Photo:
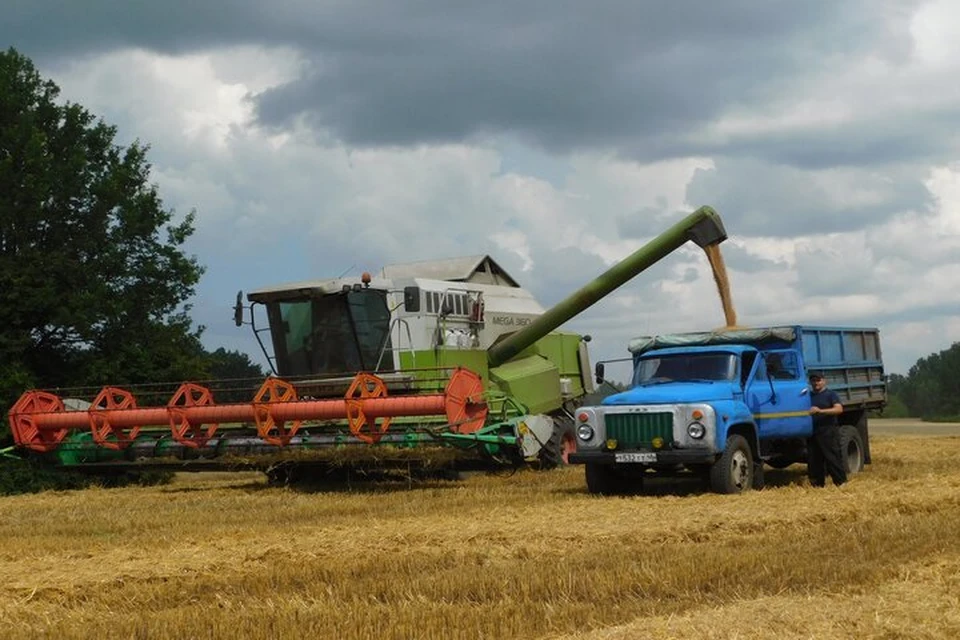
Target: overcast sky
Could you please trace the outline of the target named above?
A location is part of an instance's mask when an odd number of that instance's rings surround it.
[[[889,372],[905,373],[916,360],[960,340],[960,6],[953,0],[526,1],[454,3],[431,0],[231,0],[109,1],[12,0],[0,21],[0,44],[15,46],[62,87],[62,95],[118,126],[118,142],[147,141],[161,195],[180,214],[197,210],[197,232],[187,247],[208,269],[192,304],[208,345],[259,353],[248,329],[233,326],[230,307],[237,290],[290,281],[360,273],[393,262],[489,253],[548,306],[558,301],[688,212],[705,203],[719,210],[731,238],[723,245],[740,324],[805,323],[879,326]],[[724,318],[704,254],[691,245],[645,273],[565,327],[591,334],[593,359],[622,357],[631,336],[721,327]]]

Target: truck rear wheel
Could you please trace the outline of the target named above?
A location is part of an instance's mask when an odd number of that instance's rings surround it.
[[[714,464],[710,472],[711,486],[714,492],[725,494],[735,494],[744,492],[753,488],[755,468],[751,449],[745,438],[735,433],[727,438],[725,449],[722,455]]]
[[[846,467],[847,474],[850,475],[863,471],[865,458],[863,442],[859,432],[856,427],[849,425],[844,425],[840,427],[840,435],[841,451]]]

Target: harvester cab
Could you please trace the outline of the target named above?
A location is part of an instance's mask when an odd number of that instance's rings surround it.
[[[415,463],[484,467],[531,463],[546,469],[563,463],[575,447],[573,412],[593,386],[586,336],[557,330],[562,324],[690,240],[705,248],[727,238],[718,214],[703,206],[549,310],[544,308],[489,255],[387,266],[377,275],[302,282],[259,289],[238,297],[233,320],[251,325],[273,372],[249,402],[217,403],[211,388],[186,382],[163,407],[138,408],[131,392],[107,387],[85,411],[68,411],[56,395],[40,391],[27,392],[9,413],[17,446],[75,466],[94,461],[102,465],[144,464],[145,460],[189,463],[198,470],[226,460],[236,468],[238,451],[253,468],[272,468],[279,464],[354,464],[372,457],[380,466],[396,461],[408,468]]]
[[[342,278],[289,284],[252,291],[248,294],[249,308],[243,308],[240,299],[235,312],[240,319],[248,311],[250,324],[276,376],[318,376],[355,373],[359,371],[384,372],[414,369],[418,358],[428,367],[436,358],[425,354],[442,350],[486,350],[501,336],[531,322],[545,311],[530,293],[520,287],[489,255],[466,258],[387,266],[376,279],[365,273],[358,279]],[[269,334],[269,348],[260,336]]]

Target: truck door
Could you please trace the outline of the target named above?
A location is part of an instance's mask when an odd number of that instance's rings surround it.
[[[791,350],[778,350],[763,353],[763,357],[757,359],[754,374],[745,391],[745,398],[758,426],[761,437],[785,437],[808,436],[812,431],[812,419],[809,414],[810,400],[809,386],[804,378],[797,353]]]

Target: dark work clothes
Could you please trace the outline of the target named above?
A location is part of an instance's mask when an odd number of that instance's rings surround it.
[[[825,410],[831,408],[836,404],[840,404],[841,401],[837,393],[827,388],[819,393],[811,393],[811,406],[815,406]],[[813,416],[813,421],[814,427],[823,426],[838,426],[838,417],[834,415],[825,415],[819,414]]]
[[[829,474],[835,485],[839,486],[847,481],[847,476],[841,443],[838,416],[817,414],[813,416],[813,434],[808,443],[808,476],[812,486],[821,487],[825,485],[825,475]],[[821,392],[811,394],[811,405],[827,410],[840,402],[839,396],[829,389],[825,389]]]

